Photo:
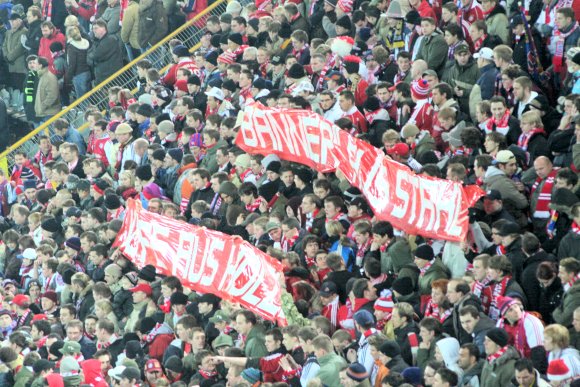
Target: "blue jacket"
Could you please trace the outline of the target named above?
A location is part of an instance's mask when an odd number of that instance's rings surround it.
[[[495,89],[496,79],[498,72],[494,64],[488,64],[480,69],[481,75],[477,81],[477,85],[479,85],[481,90],[481,94],[482,100],[488,100],[495,95]]]

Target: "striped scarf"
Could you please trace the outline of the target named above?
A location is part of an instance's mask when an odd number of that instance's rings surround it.
[[[564,285],[564,292],[567,292],[574,284],[574,283],[580,279],[580,273],[578,273],[573,279],[565,284]]]
[[[531,194],[533,195],[540,185],[543,183],[542,187],[537,200],[535,211],[532,216],[536,218],[548,218],[550,214],[550,210],[549,205],[551,201],[552,191],[555,181],[555,177],[558,171],[558,168],[554,168],[544,180],[540,177],[537,178],[531,189]]]
[[[263,202],[264,204],[265,200],[263,197],[259,196],[251,203],[245,206],[246,210],[252,213],[257,211],[262,204]]]
[[[475,296],[480,297],[482,294],[483,289],[490,283],[488,276],[481,281],[476,280],[472,285],[472,292]]]
[[[452,308],[447,309],[441,313],[440,307],[431,299],[430,299],[427,304],[424,315],[426,317],[430,317],[434,318],[438,320],[442,323],[450,316],[452,312]]]
[[[501,348],[497,351],[497,352],[487,357],[487,361],[491,364],[494,361],[499,358],[507,351],[508,347],[509,346],[505,346]]]
[[[420,270],[420,276],[421,278],[424,277],[424,276],[430,267],[434,264],[435,260],[436,259],[434,259],[429,262],[422,268]]]
[[[500,316],[500,311],[497,303],[499,296],[503,296],[507,288],[508,283],[511,279],[511,276],[506,276],[500,281],[495,283],[493,290],[492,298],[491,303],[489,315],[493,320],[497,320]]]
[[[555,39],[557,39],[556,44],[555,53],[553,59],[554,70],[557,74],[561,71],[564,63],[564,55],[565,41],[570,35],[574,33],[577,28],[579,27],[578,22],[575,22],[568,32],[562,33],[559,29],[555,29],[553,33]]]
[[[523,133],[519,136],[517,145],[522,149],[522,150],[527,151],[529,143],[534,134],[544,134],[545,136],[545,132],[543,128],[535,128],[526,133]]]
[[[52,15],[52,9],[53,3],[52,5],[52,0],[44,0],[44,2],[42,8],[42,15],[44,20],[47,21],[51,21]]]

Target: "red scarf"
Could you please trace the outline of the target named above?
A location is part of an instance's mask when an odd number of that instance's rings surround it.
[[[493,320],[497,320],[500,316],[500,312],[498,307],[497,302],[499,296],[503,296],[507,288],[508,283],[511,279],[511,276],[505,276],[501,281],[494,284],[491,303],[489,315]]]
[[[545,135],[545,132],[543,128],[535,128],[530,131],[526,133],[522,133],[519,137],[518,142],[518,146],[525,151],[527,151],[530,139],[532,138],[534,134],[541,134]]]
[[[489,278],[487,277],[482,281],[477,281],[476,279],[472,285],[472,292],[475,296],[480,297],[482,294],[483,289],[489,284]]]
[[[565,284],[564,285],[564,292],[567,292],[574,284],[574,283],[580,279],[580,273],[578,273],[573,279]]]
[[[432,299],[430,299],[427,304],[424,315],[426,317],[431,317],[437,319],[442,323],[450,316],[452,312],[452,308],[447,309],[441,313],[440,306],[439,308],[438,304],[434,303]]]
[[[497,351],[497,352],[487,357],[487,361],[491,364],[494,361],[500,357],[507,351],[508,347],[509,346],[505,346],[501,348]]]
[[[559,30],[555,29],[553,33],[556,40],[557,38],[555,52],[553,59],[554,70],[557,74],[561,71],[564,63],[564,55],[565,41],[567,37],[574,33],[577,28],[579,27],[578,22],[575,22],[571,29],[567,33],[563,33]]]
[[[52,14],[52,0],[44,0],[43,6],[42,9],[42,15],[44,20],[49,21],[51,20]]]
[[[381,332],[383,331],[386,325],[391,319],[391,313],[387,314],[385,318],[381,320],[377,321],[376,325],[376,329]]]
[[[245,207],[247,211],[252,213],[257,211],[261,205],[261,204],[265,202],[265,200],[263,197],[259,196],[251,203],[246,205]]]
[[[207,371],[200,369],[199,372],[202,377],[207,380],[208,379],[216,378],[217,374],[218,374],[217,371]]]
[[[540,193],[538,196],[535,212],[531,215],[534,216],[541,215],[542,211],[548,215],[550,210],[549,205],[551,201],[552,190],[555,182],[555,177],[557,173],[559,168],[554,168],[551,173],[547,176],[543,185]],[[536,190],[544,179],[538,177],[533,185],[531,189],[532,196]],[[544,217],[547,218],[549,215]]]
[[[28,309],[23,315],[18,318],[17,322],[16,327],[20,327],[25,325],[26,320],[31,313],[32,313],[30,309]]]
[[[303,55],[305,50],[308,48],[308,44],[305,44],[303,48],[299,50],[297,50],[293,48],[292,51],[292,56],[294,56],[298,62],[299,61],[300,61],[301,56]]]
[[[153,329],[146,335],[142,338],[143,342],[150,344],[155,338],[156,337],[159,330],[162,325],[162,324],[157,323]]]
[[[336,298],[329,304],[324,307],[322,312],[323,316],[327,317],[331,323],[331,327],[336,328],[338,323],[338,311],[340,306],[338,297],[334,297]]]
[[[487,37],[489,35],[485,34],[481,37],[481,38],[474,42],[474,52],[478,52],[482,47],[484,41]]]
[[[379,113],[383,111],[383,110],[384,109],[380,108],[376,110],[371,112],[366,112],[365,114],[365,118],[369,124],[372,124],[375,120]]]
[[[282,249],[285,253],[286,252],[290,251],[295,244],[298,238],[299,238],[299,234],[297,234],[294,236],[289,238],[283,237],[282,238],[281,243]]]
[[[315,209],[312,213],[308,214],[306,214],[306,221],[304,227],[308,232],[311,232],[312,230],[313,222],[320,210],[319,209]]]
[[[572,232],[573,232],[578,235],[580,235],[580,226],[574,221],[573,221],[571,226]]]
[[[506,109],[503,116],[502,117],[498,122],[495,117],[496,116],[492,116],[488,121],[487,124],[487,128],[489,132],[496,131],[504,132],[505,131],[506,134],[509,129],[508,123],[510,117],[510,113],[509,109]]]
[[[359,246],[358,247],[356,255],[356,265],[360,267],[362,267],[362,265],[365,253],[368,251],[372,243],[373,239],[372,237],[369,237],[366,242]]]
[[[420,277],[422,278],[430,267],[434,264],[435,260],[436,259],[434,259],[429,262],[422,268],[420,270]]]

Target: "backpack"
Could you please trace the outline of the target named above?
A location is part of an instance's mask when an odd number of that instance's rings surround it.
[[[140,3],[139,8],[138,41],[141,48],[146,48],[150,45],[156,44],[166,36],[168,27],[168,18],[162,0],[153,0],[150,4],[146,1]]]

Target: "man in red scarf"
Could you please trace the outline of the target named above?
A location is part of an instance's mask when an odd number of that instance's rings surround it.
[[[530,207],[531,216],[535,234],[542,240],[546,238],[546,226],[550,216],[549,204],[551,203],[552,193],[558,168],[555,168],[549,158],[540,155],[534,162],[534,167],[537,178],[531,188]]]
[[[535,368],[541,373],[544,373],[547,368],[547,355],[543,345],[544,341],[544,328],[540,319],[524,310],[519,300],[508,297],[498,297],[498,302],[501,318],[498,322],[498,327],[505,329],[509,337],[509,343],[513,345],[523,358],[531,358]]]

